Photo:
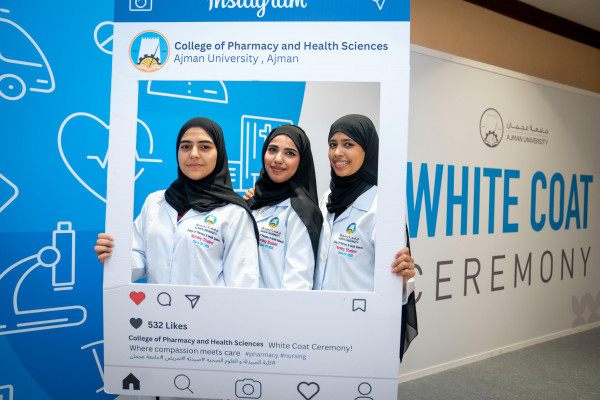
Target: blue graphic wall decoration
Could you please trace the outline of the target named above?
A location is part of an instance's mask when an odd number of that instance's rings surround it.
[[[112,2],[81,3],[77,2],[31,3],[10,0],[0,2],[0,108],[2,116],[0,123],[0,239],[2,246],[0,258],[0,396],[3,400],[22,399],[113,399],[103,392],[102,269],[92,249],[98,233],[104,230],[110,96],[113,16]],[[298,123],[305,86],[304,82],[174,82],[144,81],[139,83],[136,168],[136,193],[134,213],[138,213],[147,194],[167,187],[176,176],[174,141],[181,125],[192,116],[206,116],[218,122],[224,129],[234,188],[240,193],[252,186],[261,169],[260,156],[263,140],[272,128],[285,123]]]
[[[2,1],[0,5],[0,108],[2,117],[0,121],[0,238],[2,245],[0,256],[0,352],[0,394],[3,399],[113,399],[102,391],[102,331],[102,269],[90,249],[104,223],[104,203],[89,194],[73,176],[61,157],[62,146],[60,140],[61,125],[68,116],[77,113],[88,113],[108,122],[110,91],[111,55],[104,51],[112,47],[112,4],[104,2],[83,5],[73,2],[62,3]],[[89,142],[84,129],[80,133],[79,146]],[[95,28],[101,25],[106,29],[99,30],[105,37],[95,35]]]

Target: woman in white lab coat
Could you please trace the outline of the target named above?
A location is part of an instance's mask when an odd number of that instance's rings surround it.
[[[134,281],[145,276],[148,283],[212,286],[247,287],[259,287],[259,277],[257,247],[257,229],[248,206],[232,189],[223,134],[220,126],[208,118],[194,118],[185,123],[181,129],[176,142],[177,168],[178,177],[166,191],[159,191],[149,195],[134,223],[134,235],[132,249],[132,277]],[[95,250],[101,263],[111,254],[113,243],[111,235],[101,233],[97,241]]]
[[[377,186],[379,139],[374,125],[370,119],[363,115],[351,114],[340,118],[332,124],[328,138],[331,175],[330,190],[323,195],[320,204],[324,219],[314,280],[314,290],[365,291],[374,291],[375,236],[377,213]],[[410,251],[407,246],[395,255],[391,268],[392,273],[403,278],[404,288],[401,357],[410,342],[417,334],[416,314],[414,296],[414,260],[410,255]]]
[[[282,125],[272,130],[266,139],[262,151],[262,161],[263,167],[255,186],[254,196],[247,201],[252,210],[259,229],[259,245],[260,287],[284,289],[311,290],[313,283],[314,267],[322,221],[322,216],[317,204],[316,182],[313,159],[309,139],[300,127],[292,125]]]

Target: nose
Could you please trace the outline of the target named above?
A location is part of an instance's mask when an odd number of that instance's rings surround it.
[[[283,161],[283,157],[281,152],[277,152],[277,153],[274,160],[276,161],[274,162],[282,163]]]
[[[199,151],[198,147],[197,146],[193,146],[191,152],[191,156],[194,157],[199,157],[200,152]]]
[[[342,154],[342,147],[340,146],[336,146],[334,151],[334,155],[338,156]]]

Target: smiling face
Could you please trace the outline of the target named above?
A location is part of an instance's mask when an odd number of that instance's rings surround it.
[[[297,170],[300,162],[300,157],[299,152],[295,144],[291,138],[284,134],[280,134],[272,139],[268,146],[264,156],[264,163],[265,169],[270,178],[273,182],[280,183],[284,182],[293,177]]]
[[[184,134],[180,142],[178,150],[178,161],[179,167],[185,176],[193,180],[200,180],[212,173],[216,165],[217,155],[217,149],[211,137],[203,128],[197,127],[190,127]]]
[[[329,139],[329,149],[328,154],[331,166],[336,175],[340,177],[350,176],[358,171],[362,165],[365,158],[365,152],[361,146],[348,136],[341,132],[337,132]]]

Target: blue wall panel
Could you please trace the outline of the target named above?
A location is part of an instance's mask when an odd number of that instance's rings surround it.
[[[102,269],[92,249],[98,233],[104,230],[111,65],[113,5],[108,1],[90,2],[25,2],[13,0],[0,2],[0,198],[0,392],[1,399],[90,399],[115,398],[102,392],[103,333],[102,328]],[[298,123],[304,91],[304,82],[140,82],[137,145],[135,213],[139,212],[146,194],[166,187],[176,176],[174,140],[181,125],[193,116],[207,116],[220,123],[225,132],[234,185],[240,192],[251,186],[260,168],[261,135],[284,122]],[[213,99],[177,96],[182,87],[205,88]]]

